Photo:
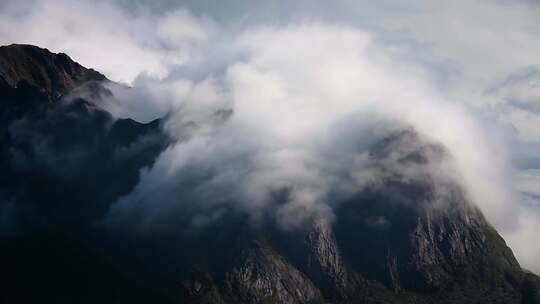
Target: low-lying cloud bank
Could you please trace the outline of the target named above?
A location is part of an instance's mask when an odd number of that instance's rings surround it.
[[[491,124],[517,126],[522,140],[528,140],[537,126],[535,100],[537,93],[537,70],[531,68],[493,88],[474,88],[476,78],[483,86],[493,69],[485,70],[489,75],[478,76],[485,65],[474,65],[473,72],[466,74],[469,57],[459,57],[462,53],[450,40],[431,48],[405,34],[401,42],[399,30],[419,33],[416,38],[439,43],[442,38],[422,27],[427,19],[407,15],[387,24],[391,31],[320,21],[315,17],[278,25],[272,23],[243,26],[234,22],[220,23],[204,16],[196,16],[185,9],[156,12],[139,5],[129,11],[110,2],[50,1],[8,2],[0,7],[0,43],[31,43],[67,53],[76,60],[103,72],[113,80],[127,83],[131,87],[107,84],[113,95],[102,106],[118,117],[130,117],[140,121],[166,116],[165,130],[178,141],[160,155],[154,166],[141,171],[141,181],[132,193],[120,199],[109,212],[107,221],[118,224],[127,221],[146,231],[166,228],[172,223],[193,227],[203,226],[236,208],[247,210],[255,221],[270,212],[281,225],[288,227],[314,216],[331,215],[329,198],[337,192],[344,195],[377,179],[380,173],[371,171],[367,150],[373,142],[400,128],[413,128],[427,138],[442,144],[454,159],[454,163],[431,169],[442,176],[460,179],[471,198],[486,214],[489,220],[507,237],[524,267],[540,272],[540,264],[532,258],[540,247],[533,243],[539,215],[520,204],[523,190],[517,187],[510,161],[517,151],[505,151],[505,139],[494,136]],[[442,74],[449,72],[445,59],[461,64],[453,73],[463,68],[468,83],[455,82],[455,95],[451,86],[441,86]],[[275,195],[284,189],[288,191],[287,204],[276,204]],[[478,97],[478,91],[488,92],[478,104],[457,102]],[[423,59],[416,56],[419,49],[427,55]],[[445,12],[437,14],[444,24]],[[474,10],[486,3],[480,2],[473,5]],[[502,13],[494,3],[493,12]]]
[[[512,212],[511,193],[507,188],[493,187],[504,182],[504,167],[492,164],[504,164],[503,156],[488,153],[495,149],[484,139],[481,129],[463,109],[442,97],[408,66],[387,55],[368,32],[354,28],[317,24],[300,24],[291,26],[253,29],[236,35],[230,45],[219,46],[227,53],[234,54],[214,71],[199,80],[182,80],[189,88],[178,96],[179,103],[169,106],[173,109],[165,128],[180,141],[161,156],[155,166],[142,174],[142,181],[133,193],[122,199],[112,212],[114,217],[123,212],[137,212],[148,222],[163,222],[163,217],[179,214],[190,208],[204,208],[200,218],[194,216],[193,221],[203,223],[219,216],[226,209],[240,205],[256,217],[272,204],[273,194],[283,188],[290,188],[290,201],[272,210],[280,221],[290,224],[329,210],[328,193],[341,189],[361,189],[366,183],[378,178],[375,173],[369,171],[370,161],[367,155],[370,145],[388,135],[388,131],[411,127],[423,135],[443,144],[456,160],[457,173],[447,168],[435,168],[446,174],[458,174],[472,197],[485,211],[491,219],[509,225],[507,215]],[[177,87],[179,80],[166,80],[161,83]],[[181,196],[187,189],[194,192],[192,197]],[[351,181],[340,176],[355,176]]]

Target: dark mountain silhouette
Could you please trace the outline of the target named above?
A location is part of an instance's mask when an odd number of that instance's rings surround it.
[[[167,141],[159,128],[159,119],[145,125],[129,119],[116,119],[90,101],[79,98],[67,101],[57,99],[74,88],[90,81],[107,81],[103,75],[74,63],[66,54],[54,54],[38,47],[25,45],[13,45],[0,48],[0,73],[5,81],[0,83],[1,116],[0,128],[1,158],[2,170],[0,180],[6,201],[10,201],[14,208],[13,212],[22,213],[21,220],[38,229],[40,225],[80,223],[90,221],[104,213],[115,198],[130,191],[138,180],[138,173],[141,168],[152,163]],[[116,181],[112,186],[110,180]]]
[[[250,224],[247,215],[232,211],[203,229],[188,233],[173,232],[161,235],[132,234],[98,225],[113,202],[136,187],[141,169],[151,165],[170,142],[158,120],[145,124],[129,119],[116,119],[91,100],[61,97],[84,85],[101,91],[100,82],[109,80],[99,73],[81,66],[64,54],[54,54],[34,46],[12,45],[0,47],[0,202],[0,303],[375,303],[540,303],[540,278],[523,270],[502,238],[468,199],[458,181],[442,178],[426,168],[451,158],[444,148],[409,129],[394,133],[382,139],[370,149],[370,159],[382,178],[350,197],[332,203],[334,218],[317,217],[300,228],[283,229],[270,219],[256,226]]]
[[[93,289],[103,298],[115,299],[109,294],[117,288],[133,285],[125,283],[126,279],[89,243],[95,234],[87,233],[93,223],[99,220],[117,198],[131,191],[138,181],[140,168],[151,165],[159,153],[167,146],[169,139],[162,133],[159,120],[144,124],[128,119],[117,119],[88,100],[76,98],[65,101],[61,97],[80,85],[92,82],[108,81],[103,75],[77,64],[64,54],[54,54],[38,47],[25,45],[0,46],[0,246],[1,274],[0,303],[81,302],[96,300]]]

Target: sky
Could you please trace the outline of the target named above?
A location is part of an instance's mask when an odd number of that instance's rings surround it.
[[[175,138],[192,138],[163,152],[154,167],[141,171],[142,181],[134,192],[119,201],[113,213],[124,212],[131,201],[142,201],[158,186],[169,196],[195,167],[218,172],[195,196],[210,195],[230,188],[228,180],[242,180],[247,184],[232,191],[254,214],[268,203],[263,190],[278,187],[283,183],[296,183],[297,191],[292,203],[278,211],[286,226],[298,220],[299,209],[327,213],[322,198],[335,181],[325,178],[345,168],[353,173],[367,170],[362,158],[350,159],[348,153],[356,152],[343,137],[369,133],[375,128],[385,129],[394,121],[413,126],[427,136],[443,143],[456,159],[457,170],[474,200],[513,249],[523,267],[540,273],[540,245],[537,234],[540,229],[540,3],[534,1],[478,0],[434,1],[302,1],[116,0],[111,1],[55,0],[9,0],[0,2],[0,44],[27,43],[66,53],[79,63],[102,72],[110,79],[130,87],[112,86],[115,97],[108,109],[119,117],[131,117],[142,122],[170,114],[166,127]],[[216,109],[225,114],[234,110],[233,120],[225,127],[217,127]],[[193,220],[198,225],[219,216],[220,206],[211,206],[212,212]],[[186,135],[186,121],[197,122],[198,129]],[[156,213],[178,208],[173,201],[164,200],[165,207]],[[335,162],[336,158],[345,160],[334,168],[314,164]],[[143,204],[138,211],[156,216]],[[356,183],[373,177],[357,176]],[[334,146],[341,147],[333,154],[327,152]],[[250,168],[249,174],[241,169]]]

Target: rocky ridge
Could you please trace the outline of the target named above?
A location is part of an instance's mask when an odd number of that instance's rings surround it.
[[[3,83],[13,88],[19,87],[21,82],[25,82],[40,89],[49,96],[51,100],[56,100],[69,91],[89,81],[103,81],[107,78],[102,74],[92,69],[88,69],[73,61],[69,56],[64,53],[55,54],[46,49],[41,48],[31,45],[17,44],[13,44],[8,46],[0,46],[0,84]]]

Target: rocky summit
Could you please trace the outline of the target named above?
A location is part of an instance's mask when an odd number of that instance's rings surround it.
[[[522,268],[503,239],[470,200],[456,177],[441,176],[426,169],[452,159],[444,147],[409,128],[403,128],[379,139],[369,150],[368,158],[379,178],[346,198],[340,197],[330,204],[332,216],[316,216],[300,227],[284,228],[269,219],[254,225],[245,214],[231,212],[199,230],[161,234],[120,232],[101,223],[113,203],[136,187],[142,169],[153,165],[156,159],[171,143],[160,119],[147,123],[115,117],[99,106],[99,101],[84,97],[62,98],[84,85],[109,81],[100,73],[79,65],[67,56],[29,45],[0,46],[0,261],[2,280],[0,303],[244,303],[249,304],[276,303],[290,304],[313,303],[540,303],[540,278]],[[287,198],[286,191],[275,200]]]
[[[12,87],[18,87],[22,81],[34,86],[47,93],[52,99],[56,99],[76,87],[88,81],[101,81],[106,80],[105,76],[91,69],[88,69],[75,62],[67,55],[63,53],[55,54],[50,52],[49,50],[30,45],[14,44],[7,46],[0,46],[0,83],[4,83]]]

